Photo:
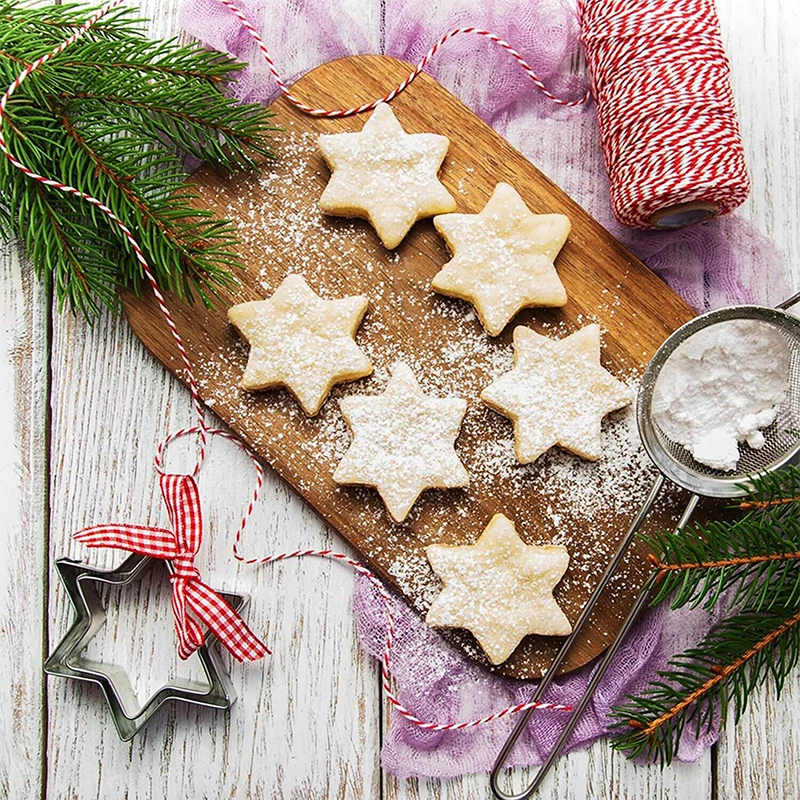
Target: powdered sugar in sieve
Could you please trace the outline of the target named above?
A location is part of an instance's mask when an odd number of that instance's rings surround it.
[[[702,315],[678,329],[661,346],[644,373],[637,402],[637,420],[643,443],[653,462],[670,480],[693,492],[712,497],[732,497],[744,495],[749,477],[780,468],[800,451],[800,320],[784,311],[757,306],[735,306]],[[752,443],[761,446],[751,447],[745,442],[749,434]]]

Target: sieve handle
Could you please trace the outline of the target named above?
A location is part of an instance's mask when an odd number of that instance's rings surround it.
[[[530,702],[539,702],[552,683],[606,587],[618,568],[633,540],[660,494],[665,482],[664,475],[658,475],[641,508],[626,533],[575,624],[571,633],[565,640],[550,666],[544,674]],[[490,784],[492,792],[498,800],[526,800],[536,791],[559,754],[566,740],[564,735],[541,768],[533,782],[521,794],[506,794],[499,785],[499,776],[534,709],[532,708],[521,713],[515,726],[500,752],[490,773]],[[594,686],[590,684],[580,706],[572,714],[568,724],[567,737],[577,722],[583,709],[593,693]],[[612,647],[618,647],[622,637],[618,635]]]
[[[525,711],[500,753],[490,776],[490,784],[493,792],[499,800],[526,800],[536,792],[562,751],[587,706],[592,700],[597,687],[609,668],[622,643],[647,601],[658,574],[654,571],[650,576],[616,636],[597,667],[578,704],[573,710],[567,723],[559,738],[527,789],[516,795],[507,795],[497,786],[497,778],[522,731],[533,709]],[[643,506],[624,539],[577,622],[572,634],[565,642],[532,699],[537,700],[543,695],[556,673],[557,667],[563,660],[576,634],[587,618],[602,589],[618,565],[622,556],[659,495],[664,483],[662,475],[655,482]],[[676,527],[676,532],[682,531],[688,523],[699,501],[699,495],[692,494]]]
[[[781,310],[785,310],[796,304],[800,301],[800,292],[798,292],[793,295],[775,306],[775,308]]]

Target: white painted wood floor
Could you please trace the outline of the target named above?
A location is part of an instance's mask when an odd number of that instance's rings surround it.
[[[254,600],[247,617],[276,651],[265,667],[231,667],[239,699],[230,716],[182,706],[162,712],[146,732],[127,745],[118,741],[97,688],[42,676],[42,660],[65,631],[71,611],[51,565],[56,557],[85,555],[68,537],[85,524],[119,519],[157,524],[163,516],[149,460],[161,435],[190,421],[188,396],[143,349],[121,320],[105,316],[92,327],[56,311],[13,245],[0,250],[0,302],[3,357],[0,361],[0,551],[0,651],[7,660],[0,686],[0,797],[15,800],[34,798],[368,798],[465,800],[490,796],[484,775],[452,781],[398,781],[380,770],[379,751],[386,718],[377,666],[360,652],[348,607],[353,575],[339,565],[308,560],[237,575],[226,538],[213,532],[233,531],[250,486],[249,463],[231,445],[215,443],[203,487],[208,520],[201,567],[210,584],[247,589]],[[800,236],[798,232],[800,161],[800,6],[796,0],[718,0],[753,181],[752,197],[740,211],[780,246],[800,283]],[[800,712],[800,668],[779,701],[771,685],[759,690],[739,727],[728,726],[719,744],[697,764],[660,769],[633,766],[602,743],[562,759],[540,796],[562,800],[626,798],[693,800],[800,797],[800,737],[794,724]],[[162,683],[176,667],[167,586],[148,584],[112,599],[108,625],[93,647],[130,667],[141,697]],[[269,475],[264,498],[246,539],[246,549],[262,555],[302,545],[343,548],[342,542],[280,481]],[[178,32],[178,0],[143,0],[142,12],[152,18],[152,34],[161,36]],[[353,2],[378,31],[380,1]]]

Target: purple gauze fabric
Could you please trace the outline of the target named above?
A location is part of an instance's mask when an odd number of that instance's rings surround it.
[[[747,222],[733,215],[694,228],[668,232],[644,232],[625,229],[612,218],[593,105],[564,109],[540,95],[514,61],[484,39],[465,35],[447,42],[428,69],[434,76],[520,150],[700,311],[736,302],[775,303],[788,293],[787,273],[779,252]],[[289,83],[319,63],[350,54],[380,51],[415,63],[441,34],[457,26],[484,26],[513,43],[556,95],[571,98],[582,92],[586,82],[564,71],[580,54],[575,13],[563,0],[497,0],[477,6],[465,0],[386,0],[367,9],[353,0],[287,4],[278,0],[254,0],[239,5],[262,33],[280,72]],[[394,600],[398,624],[391,665],[401,700],[420,717],[439,722],[476,718],[529,698],[532,684],[493,677],[451,648],[400,600]],[[570,741],[571,747],[587,744],[608,732],[609,708],[648,683],[672,655],[699,641],[717,618],[701,610],[667,611],[660,607],[646,613],[631,634]],[[394,713],[381,758],[386,769],[399,776],[447,777],[488,770],[514,722],[508,718],[469,731],[426,733]],[[189,34],[250,64],[231,87],[232,94],[244,101],[270,102],[278,93],[263,60],[245,28],[218,0],[185,0],[182,23]],[[370,584],[361,578],[355,589],[354,606],[360,639],[369,652],[380,658],[387,627],[382,604]],[[538,764],[555,741],[561,722],[554,713],[536,713],[514,753],[514,764]],[[591,665],[556,681],[548,699],[575,702],[590,678]],[[679,760],[696,760],[717,737],[716,730],[697,738],[687,729],[678,752]]]

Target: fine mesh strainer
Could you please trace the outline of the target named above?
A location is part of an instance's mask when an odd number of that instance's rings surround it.
[[[743,496],[752,476],[778,469],[790,461],[800,451],[800,320],[782,310],[755,306],[736,306],[713,311],[691,320],[672,334],[659,349],[645,370],[639,389],[636,412],[640,435],[647,453],[663,475],[678,485],[694,493],[709,497],[728,498]],[[764,431],[765,443],[759,450],[740,444],[740,458],[735,473],[721,471],[697,462],[686,448],[670,440],[653,419],[652,406],[655,384],[663,366],[681,344],[700,331],[730,320],[751,320],[770,327],[785,339],[790,354],[787,396],[779,408],[776,421]]]
[[[747,305],[724,308],[701,315],[676,330],[659,348],[645,370],[639,388],[636,407],[637,423],[644,448],[660,472],[649,493],[566,640],[541,680],[530,702],[538,702],[550,686],[599,599],[660,494],[666,479],[693,493],[676,527],[679,532],[688,524],[700,497],[725,498],[741,497],[746,493],[752,477],[779,469],[791,461],[800,451],[800,320],[784,311],[800,300],[799,292],[775,308]],[[670,439],[654,421],[652,411],[654,389],[662,368],[678,346],[700,331],[729,320],[752,320],[777,330],[787,343],[790,355],[786,397],[779,408],[775,422],[763,431],[765,442],[759,450],[740,444],[740,456],[736,472],[724,472],[697,462],[686,448]],[[653,572],[615,638],[604,655],[554,747],[527,789],[517,794],[508,794],[499,785],[499,778],[512,750],[525,727],[533,709],[521,713],[514,729],[499,754],[490,776],[491,789],[498,800],[525,800],[534,794],[558,757],[639,613],[646,604],[657,574]]]

